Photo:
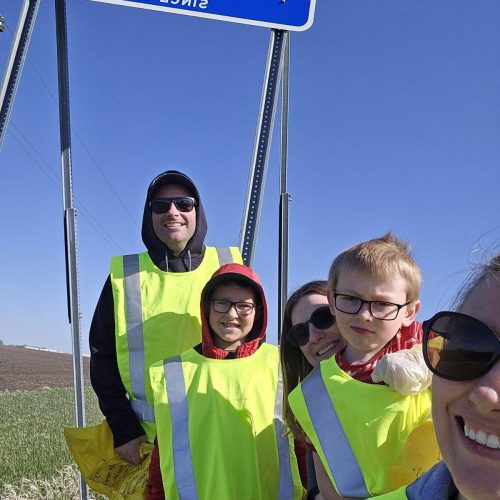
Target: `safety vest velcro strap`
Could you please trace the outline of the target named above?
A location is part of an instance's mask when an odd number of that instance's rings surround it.
[[[172,441],[175,480],[180,500],[197,500],[198,497],[196,487],[190,447],[189,432],[189,419],[188,404],[181,358],[179,355],[168,360],[164,364],[164,368],[166,387],[172,422]]]
[[[133,410],[139,420],[145,422],[155,422],[154,407],[143,400],[131,400],[130,402]]]
[[[337,414],[322,377],[320,365],[301,383],[303,396],[315,431],[332,475],[341,496],[347,497],[364,498],[371,497],[366,486],[362,471]]]

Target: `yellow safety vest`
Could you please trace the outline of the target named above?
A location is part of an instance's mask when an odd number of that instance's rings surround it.
[[[321,363],[289,396],[290,406],[299,423],[315,447],[335,489],[344,497],[365,498],[389,492],[411,482],[441,459],[430,418],[431,400],[430,389],[411,396],[404,396],[383,385],[368,384],[355,380],[339,368],[334,358]]]
[[[282,419],[282,385],[279,373],[279,356],[277,347],[264,343],[252,356],[236,359],[213,359],[204,357],[193,349],[151,367],[150,372],[155,399],[155,410],[162,477],[166,497],[170,500],[247,500],[300,500],[303,494],[292,439],[286,432]]]
[[[132,407],[144,428],[150,442],[154,440],[155,434],[153,400],[148,371],[150,364],[183,352],[201,341],[200,304],[201,291],[212,275],[221,265],[232,262],[241,262],[241,256],[237,247],[206,247],[203,259],[199,267],[192,271],[179,273],[164,272],[155,265],[147,252],[138,254],[112,257],[110,272],[114,303],[115,335],[118,366],[121,378],[131,401]]]

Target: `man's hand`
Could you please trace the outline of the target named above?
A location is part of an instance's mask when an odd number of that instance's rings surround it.
[[[146,435],[142,435],[120,446],[115,448],[115,450],[118,456],[133,465],[138,465],[141,461],[139,451],[140,444],[146,441]]]

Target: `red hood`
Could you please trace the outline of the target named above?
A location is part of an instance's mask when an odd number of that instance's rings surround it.
[[[201,301],[202,351],[204,356],[217,359],[223,359],[228,356],[228,352],[215,346],[213,342],[213,335],[208,321],[210,304],[206,302],[205,297],[210,297],[216,287],[226,278],[231,275],[235,277],[242,278],[255,290],[257,297],[257,301],[260,302],[259,313],[256,317],[252,330],[247,337],[247,341],[236,349],[235,356],[237,358],[247,357],[255,352],[264,338],[267,325],[267,305],[264,292],[258,275],[250,268],[240,264],[232,263],[220,267],[212,276],[203,289],[201,296]]]

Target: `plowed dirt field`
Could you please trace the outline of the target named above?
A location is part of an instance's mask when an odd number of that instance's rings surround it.
[[[0,345],[0,392],[22,390],[35,390],[64,387],[73,386],[73,368],[72,355],[68,354],[29,349],[24,347]],[[86,386],[90,385],[89,372],[89,359],[85,356],[83,364],[84,382]]]

